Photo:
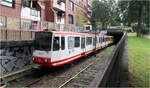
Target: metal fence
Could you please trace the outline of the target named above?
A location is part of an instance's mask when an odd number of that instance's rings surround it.
[[[34,32],[40,30],[48,29],[49,30],[64,31],[79,32],[83,32],[85,28],[83,27],[68,25],[60,24],[56,24],[51,22],[45,21],[33,21],[28,19],[24,19],[11,17],[4,16],[0,16],[0,41],[11,41],[26,40],[33,40],[34,38]]]
[[[4,29],[13,30],[27,30],[25,31],[30,30],[35,30],[33,31],[37,30],[41,30],[45,29],[54,30],[54,29],[58,31],[72,31],[76,32],[83,31],[84,29],[84,27],[77,26],[67,25],[61,24],[57,24],[52,22],[44,21],[35,21],[27,19],[21,18],[17,18],[5,16],[0,16],[0,28],[2,29],[6,28]]]
[[[34,31],[30,31],[16,30],[9,30],[3,29],[1,30],[0,31],[0,39],[1,43],[3,41],[16,41],[29,40],[33,40],[34,38],[34,37],[35,32]]]

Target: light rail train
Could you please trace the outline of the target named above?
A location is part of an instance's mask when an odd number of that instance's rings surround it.
[[[54,67],[63,65],[77,59],[87,55],[95,51],[96,50],[98,50],[108,46],[109,45],[113,43],[113,36],[109,36],[102,34],[96,34],[96,37],[95,34],[81,33],[70,32],[66,32],[48,31],[40,31],[35,33],[35,43],[34,41],[35,50],[34,48],[32,59],[33,57],[33,63],[43,66],[50,66]]]

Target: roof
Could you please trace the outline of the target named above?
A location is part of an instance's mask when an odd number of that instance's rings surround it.
[[[50,32],[54,34],[58,34],[69,35],[75,35],[88,36],[95,36],[95,34],[83,33],[70,32],[58,31],[37,31],[40,32]],[[104,34],[98,34],[96,35],[102,36]],[[106,36],[105,34],[104,36]]]

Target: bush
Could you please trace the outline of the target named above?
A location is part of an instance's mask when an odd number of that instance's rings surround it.
[[[144,35],[149,33],[149,28],[145,26],[147,25],[142,23],[142,27],[141,34],[143,34]],[[132,30],[135,32],[137,32],[138,27],[137,29],[138,25],[138,23],[133,23],[132,25],[131,23]]]
[[[124,26],[124,28],[122,28],[128,32],[134,32],[132,29],[132,27]]]

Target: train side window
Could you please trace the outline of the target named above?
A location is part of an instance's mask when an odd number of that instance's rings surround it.
[[[99,43],[101,43],[101,37],[99,37]]]
[[[103,37],[103,42],[105,42],[104,35]]]
[[[61,46],[62,48],[60,49],[64,50],[65,48],[65,37],[61,37]]]
[[[75,47],[80,47],[80,37],[75,37]]]
[[[72,36],[68,36],[68,49],[74,49],[74,37]]]
[[[95,46],[96,42],[96,40],[94,36],[93,38],[93,46]]]
[[[96,43],[98,43],[98,37],[96,37]]]
[[[55,51],[59,50],[59,37],[54,37],[53,42],[53,51]]]
[[[86,37],[86,45],[92,45],[92,37]]]

